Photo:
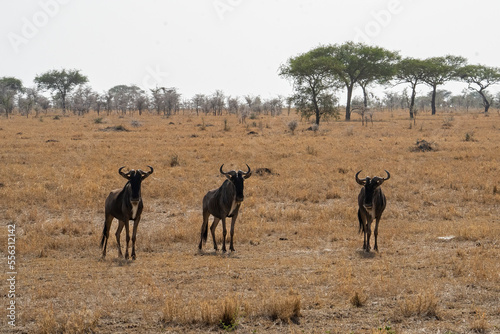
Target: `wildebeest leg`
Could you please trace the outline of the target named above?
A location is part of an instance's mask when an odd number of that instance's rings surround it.
[[[363,245],[363,250],[366,251],[367,249],[367,226],[366,222],[364,222],[363,229],[363,234],[364,238]]]
[[[378,234],[378,228],[380,217],[378,218],[376,218],[376,220],[374,232],[375,243],[374,246],[374,250],[378,252],[377,238]]]
[[[106,254],[107,242],[109,238],[109,233],[113,217],[112,215],[107,215],[109,216],[106,216],[104,225],[102,241],[101,242],[101,246],[103,249],[102,258],[105,258]]]
[[[208,211],[209,210],[204,210],[203,213],[203,221],[201,229],[201,234],[199,246],[200,251],[202,249],[202,245],[206,242],[208,235],[208,222],[210,214]]]
[[[370,252],[371,247],[370,246],[371,228],[371,224],[373,220],[374,219],[370,217],[367,219],[367,223],[365,228],[366,240],[366,246],[365,250],[366,252]]]
[[[364,232],[363,233],[364,240],[363,243],[363,250],[367,249],[366,248],[366,231],[365,233],[366,227],[366,222],[365,215],[366,214],[362,213],[361,209],[358,209],[359,230],[358,233]]]
[[[222,250],[225,254],[226,250],[226,243],[225,245],[227,232],[226,226],[226,222],[225,218],[222,218],[223,233]]]
[[[220,220],[219,218],[214,217],[214,220],[210,228],[213,240],[214,248],[216,251],[218,250],[215,235],[215,231],[218,224]]]
[[[132,251],[131,256],[134,261],[136,258],[135,248],[136,236],[139,223],[140,219],[136,217],[136,218],[134,221],[133,231],[132,238]]]
[[[130,238],[129,229],[129,221],[127,221],[125,222],[126,238],[126,246],[125,259],[128,259],[129,257],[129,250],[128,252]]]
[[[235,223],[237,216],[238,215],[234,215],[232,218],[231,222],[230,237],[230,251],[235,251],[233,244],[233,240],[234,232]]]
[[[119,225],[115,234],[117,242],[118,251],[118,255],[119,257],[123,257],[122,250],[121,252],[120,237],[121,233],[124,226],[124,222],[120,220],[119,223]]]

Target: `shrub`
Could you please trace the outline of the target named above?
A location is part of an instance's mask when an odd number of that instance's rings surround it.
[[[179,158],[177,154],[175,154],[170,157],[170,166],[173,167],[178,166],[180,165]]]
[[[274,294],[271,299],[267,304],[265,308],[268,314],[273,321],[280,320],[284,322],[292,322],[297,323],[298,319],[301,315],[301,300],[299,295],[292,290],[290,290],[287,296],[277,296]]]
[[[446,117],[443,119],[442,128],[444,129],[448,129],[452,127],[453,125],[454,117],[452,116],[448,117]]]
[[[220,327],[227,331],[232,331],[236,329],[238,325],[239,311],[239,306],[236,301],[232,299],[226,298],[224,303],[224,307],[220,319]]]
[[[429,292],[425,294],[419,294],[416,296],[410,298],[406,298],[404,301],[399,304],[399,308],[403,316],[408,317],[416,316],[427,317],[438,317],[438,299],[433,293]]]
[[[472,330],[477,333],[485,333],[490,329],[490,325],[487,320],[485,312],[481,312],[480,310],[476,310],[475,313],[474,319],[471,324],[470,326],[471,330]]]
[[[465,135],[465,139],[464,140],[468,142],[472,142],[476,141],[474,137],[474,133],[472,130],[471,132],[467,132]]]
[[[227,131],[231,130],[230,129],[230,125],[229,127],[227,119],[224,119],[224,129],[222,130]]]
[[[131,122],[131,126],[136,128],[141,126],[142,125],[139,121],[135,120],[132,120]]]
[[[315,156],[317,156],[318,152],[314,147],[308,146],[307,145],[306,152],[309,154]]]
[[[350,298],[350,303],[355,307],[362,307],[366,303],[367,297],[362,294],[360,294],[356,291],[354,295]]]
[[[295,120],[293,120],[289,122],[288,125],[289,130],[293,133],[292,134],[293,136],[294,132],[296,129],[298,125],[298,122]]]

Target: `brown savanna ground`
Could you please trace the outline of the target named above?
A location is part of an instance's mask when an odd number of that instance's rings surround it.
[[[16,223],[16,328],[7,325],[8,284],[3,278],[0,285],[2,300],[2,332],[27,333],[85,332],[98,333],[200,333],[232,331],[243,333],[500,333],[500,168],[500,115],[471,114],[421,115],[411,128],[406,112],[376,113],[373,126],[363,127],[354,114],[354,121],[323,122],[318,132],[304,131],[310,125],[301,121],[293,136],[288,130],[287,123],[298,116],[259,117],[240,125],[235,116],[209,116],[179,115],[168,118],[154,115],[103,116],[103,124],[95,123],[96,115],[28,118],[17,116],[0,119],[0,184],[2,239],[0,258],[7,273],[7,224]],[[235,254],[215,253],[210,237],[202,253],[197,252],[201,223],[201,201],[206,191],[219,186],[225,178],[217,172],[223,162],[226,168],[270,168],[275,175],[254,175],[245,182],[245,197],[235,229]],[[142,194],[145,206],[138,232],[137,261],[118,259],[114,236],[118,221],[113,222],[106,260],[101,261],[100,241],[104,217],[104,200],[111,189],[122,188],[126,181],[116,173],[120,166],[145,169],[151,164],[156,170],[143,184]],[[389,202],[379,228],[379,253],[363,253],[356,212],[359,189],[353,175],[362,168],[361,176],[383,175],[386,168],[393,177],[382,186]],[[434,143],[436,152],[411,152],[418,138]],[[120,125],[131,131],[125,132],[101,130]],[[217,232],[220,243],[222,227],[220,223]]]

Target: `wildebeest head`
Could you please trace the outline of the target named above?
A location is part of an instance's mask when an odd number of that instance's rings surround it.
[[[140,169],[136,170],[132,169],[126,173],[122,172],[122,170],[125,166],[119,167],[119,174],[129,181],[131,188],[132,192],[131,199],[132,202],[138,202],[140,199],[141,182],[151,174],[153,173],[153,167],[149,166],[150,170],[149,172],[145,172]]]
[[[251,170],[249,166],[247,164],[248,171],[244,172],[240,170],[237,172],[233,170],[226,172],[223,171],[223,165],[221,165],[220,170],[221,174],[225,175],[234,185],[236,190],[236,201],[238,202],[242,202],[244,198],[244,193],[243,195],[244,187],[244,179],[250,178],[251,174]]]
[[[364,201],[363,206],[368,210],[372,208],[373,198],[376,189],[386,180],[390,179],[390,174],[386,169],[385,172],[387,173],[387,177],[383,178],[376,176],[372,178],[368,177],[363,179],[359,179],[358,175],[360,174],[361,170],[356,173],[356,180],[358,184],[364,186]]]

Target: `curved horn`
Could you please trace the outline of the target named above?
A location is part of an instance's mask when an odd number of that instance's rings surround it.
[[[390,174],[386,169],[385,171],[387,175],[387,177],[383,179],[384,181],[390,179]]]
[[[142,180],[143,180],[153,173],[154,170],[152,166],[148,165],[148,167],[151,169],[149,170],[151,171],[145,172],[141,170],[140,171],[142,175]]]
[[[126,167],[125,166],[121,166],[123,167],[120,167],[118,171],[121,176],[127,179],[129,179],[129,176],[127,172],[127,174],[122,172],[122,169]]]
[[[224,165],[223,163],[220,168],[220,173],[224,175],[228,175],[230,173],[224,172],[223,173],[223,169],[222,169]]]
[[[249,178],[250,177],[252,172],[251,171],[250,167],[249,167],[247,163],[246,165],[248,169],[248,171],[246,172],[242,172],[242,175],[243,173],[245,179]]]
[[[361,170],[357,172],[355,178],[356,178],[356,182],[359,184],[364,186],[366,181],[366,179],[361,180],[358,176],[362,170]]]

